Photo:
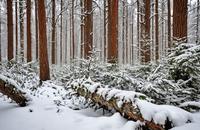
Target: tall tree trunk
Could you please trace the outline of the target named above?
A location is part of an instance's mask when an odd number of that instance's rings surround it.
[[[52,26],[51,24],[52,28],[52,35],[51,39],[52,37],[51,41],[52,45],[51,50],[52,48],[51,53],[51,59],[52,61],[51,60],[52,64],[55,64],[55,57],[56,43],[56,38],[55,40],[56,32],[56,26],[55,15],[55,11],[56,5],[55,4],[55,0],[52,0]]]
[[[74,18],[74,0],[72,0],[72,10],[71,14],[72,18],[71,16],[72,23],[71,21],[72,26],[71,24],[72,28],[71,32],[72,30],[72,59],[76,58],[75,57],[75,47],[74,34],[75,36],[74,31],[74,21],[75,23]]]
[[[170,50],[171,46],[171,2],[170,1],[172,0],[168,0],[167,5],[168,3],[167,7],[168,5],[168,47]]]
[[[16,47],[15,54],[16,60],[17,62],[18,58],[18,1],[16,1],[15,4],[15,41],[16,45],[15,43]]]
[[[128,36],[128,28],[129,30],[128,26],[129,28],[128,23],[128,16],[129,18],[128,13],[128,1],[127,0],[125,1],[126,3],[125,9],[126,13],[125,19],[126,23],[126,34],[125,32],[126,36],[125,35],[126,39],[126,62],[125,63],[127,64],[129,60],[129,55],[128,51],[129,49]]]
[[[140,37],[141,39],[140,33],[141,35],[140,30],[140,5],[139,0],[135,1],[137,2],[137,59],[141,59],[140,58],[140,51],[141,53],[140,48],[141,50],[140,46],[141,44],[140,45],[141,42],[139,41],[141,40]],[[140,60],[138,60],[138,61],[139,61]]]
[[[174,42],[186,42],[187,40],[187,0],[174,0],[173,3],[173,38]]]
[[[35,0],[35,31],[36,39],[35,37],[36,41],[36,60],[38,60],[38,50],[39,52],[38,43],[38,11],[37,13],[38,7],[38,0]]]
[[[158,16],[158,0],[155,0],[155,47],[156,55],[155,53],[156,57],[156,60],[160,59],[159,58],[159,29]]]
[[[31,44],[32,46],[31,33],[31,0],[27,0],[26,2],[28,3],[26,3],[27,5],[26,9],[27,7],[27,13],[26,11],[27,15],[27,62],[31,62],[32,60],[32,49]]]
[[[24,0],[19,0],[19,12],[20,26],[20,53],[21,61],[24,61],[24,13],[23,8],[24,10],[23,6],[25,6],[23,4]]]
[[[197,25],[196,36],[196,43],[198,44],[200,42],[199,35],[200,35],[199,32],[199,24],[200,10],[200,1],[198,0],[197,1],[197,23],[196,27]]]
[[[150,0],[143,0],[144,4],[143,9],[142,7],[140,8],[141,12],[140,11],[141,15],[141,19],[140,17],[141,21],[140,30],[141,35],[140,38],[141,36],[140,42],[141,46],[140,50],[141,48],[141,57],[142,63],[144,63],[145,64],[150,62]],[[144,15],[141,14],[145,13],[144,14]]]
[[[107,47],[107,0],[104,0],[104,61],[106,61]]]
[[[123,7],[122,12],[123,16],[122,17],[122,61],[123,59],[122,63],[125,64],[126,60],[126,55],[125,54],[126,50],[125,43],[125,1],[123,0],[122,2],[123,6],[122,9]]]
[[[8,52],[7,50],[8,60],[14,59],[13,58],[13,10],[12,6],[13,0],[7,0],[7,25],[8,33],[7,37],[8,43]]]
[[[1,34],[2,30],[1,32],[1,25],[2,27],[1,22],[1,17],[2,19],[1,13],[1,9],[0,11],[0,63],[2,61],[1,54],[1,48],[2,44],[1,40],[2,38]]]
[[[81,58],[83,58],[84,54],[83,55],[84,49],[84,8],[83,3],[84,5],[83,0],[80,0],[81,12],[81,26],[80,24],[81,28]]]
[[[62,45],[63,47],[62,43],[63,45],[62,41],[62,37],[63,29],[62,31],[63,23],[62,25],[63,21],[63,17],[62,13],[63,7],[63,0],[61,0],[60,4],[61,8],[61,9],[60,13],[61,11],[60,18],[60,63],[62,66],[63,57],[62,59],[63,55],[63,50],[62,52],[63,48]]]
[[[85,24],[84,29],[84,56],[87,60],[90,57],[93,45],[93,19],[92,4],[92,0],[84,0],[84,10],[85,14],[84,23]]]
[[[39,0],[38,3],[38,13],[39,29],[39,47],[40,51],[39,51],[40,67],[40,80],[45,81],[45,80],[49,80],[50,79],[49,68],[48,57],[47,44],[46,27],[46,16],[44,0]]]
[[[108,3],[108,50],[107,48],[108,54],[108,62],[111,63],[117,63],[118,61],[118,0],[109,0]]]

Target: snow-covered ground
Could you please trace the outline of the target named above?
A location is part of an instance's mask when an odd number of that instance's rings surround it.
[[[61,86],[53,86],[54,88],[57,87],[57,89],[53,89],[47,85],[53,85],[49,83],[46,83],[46,87],[42,87],[38,89],[34,96],[29,95],[33,99],[27,107],[19,107],[14,103],[10,103],[9,100],[4,97],[0,97],[0,130],[136,130],[136,129],[140,123],[138,122],[129,121],[123,118],[119,113],[115,113],[114,115],[110,116],[105,116],[100,112],[96,112],[92,109],[78,110],[73,110],[65,106],[57,106],[54,102],[55,99],[59,99],[59,94],[62,95],[61,91],[65,93]],[[173,130],[200,130],[200,113],[195,113],[197,114],[192,114],[193,119],[192,123],[188,123],[184,125],[177,127],[173,128]]]

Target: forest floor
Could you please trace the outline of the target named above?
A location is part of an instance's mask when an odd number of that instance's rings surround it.
[[[0,96],[0,130],[135,130],[138,126],[138,122],[129,121],[125,119],[118,113],[111,115],[103,115],[101,111],[94,111],[93,109],[73,110],[69,108],[71,104],[70,105],[70,100],[65,100],[65,106],[55,104],[55,100],[59,98],[59,96],[54,96],[58,94],[57,90],[53,89],[46,84],[45,87],[41,88],[34,94],[27,93],[31,99],[28,106],[24,107],[18,107],[14,102],[10,102],[5,96]],[[178,127],[174,127],[173,130],[200,130],[200,112],[193,114],[194,119],[195,119],[194,123],[188,123],[185,125]],[[26,91],[29,92],[29,90]],[[60,86],[55,86],[58,87]]]

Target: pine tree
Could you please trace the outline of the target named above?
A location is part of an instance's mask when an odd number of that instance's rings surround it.
[[[35,33],[36,47],[36,60],[38,60],[38,49],[39,51],[38,47],[39,49],[38,44],[38,11],[37,13],[38,7],[38,0],[35,0]]]
[[[24,6],[23,8],[24,4],[23,5],[24,1],[25,0],[19,0],[19,15],[20,29],[20,50],[21,60],[24,61]]]
[[[56,26],[55,15],[55,11],[56,5],[55,4],[55,0],[52,0],[52,23],[51,24],[52,32],[51,36],[52,34],[51,39],[51,47],[52,45],[51,50],[52,48],[51,53],[51,58],[52,62],[51,60],[52,64],[54,64],[56,63],[55,60],[56,55],[55,57],[56,53],[55,55],[56,45]]]

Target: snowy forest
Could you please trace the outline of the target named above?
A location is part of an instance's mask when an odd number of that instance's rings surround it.
[[[0,0],[0,130],[200,130],[200,0]]]

